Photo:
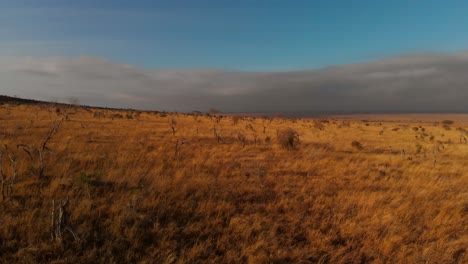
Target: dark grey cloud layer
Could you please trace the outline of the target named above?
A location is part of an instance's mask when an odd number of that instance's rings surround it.
[[[308,71],[280,72],[248,72],[213,70],[172,70],[150,71],[93,57],[56,57],[46,58],[12,57],[0,59],[0,94],[13,95],[29,98],[63,101],[70,97],[77,97],[82,104],[143,109],[189,111],[198,110],[205,111],[211,107],[227,112],[281,112],[311,114],[316,113],[362,113],[444,112],[468,112],[468,52],[447,54],[433,53],[401,56],[373,62],[353,64]]]

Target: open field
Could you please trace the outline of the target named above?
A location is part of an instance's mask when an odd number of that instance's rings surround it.
[[[459,118],[453,123],[428,117],[418,123],[402,118],[370,118],[359,116],[354,119],[280,119],[203,116],[84,108],[47,104],[15,104],[3,103],[0,107],[0,144],[2,152],[3,184],[3,199],[0,203],[0,260],[4,263],[346,263],[468,263],[468,123]],[[52,216],[52,200],[57,210],[66,197],[70,197],[62,224],[52,228],[52,218],[58,219],[59,210]],[[290,138],[285,132],[286,128],[291,128]]]

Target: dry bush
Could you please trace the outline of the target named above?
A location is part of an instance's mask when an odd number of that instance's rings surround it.
[[[243,118],[240,116],[236,115],[232,117],[232,119],[233,125],[237,125]]]
[[[360,150],[364,149],[364,148],[361,142],[357,141],[352,141],[351,144],[352,147],[358,150]]]
[[[300,143],[299,133],[295,130],[291,128],[286,128],[278,131],[277,138],[278,142],[280,146],[286,149],[292,150],[293,149],[297,149]]]
[[[319,130],[323,130],[325,129],[324,122],[323,122],[319,120],[314,120],[313,125],[314,123],[314,128],[318,129]]]
[[[454,124],[454,121],[452,120],[444,120],[443,119],[442,124],[446,125],[450,125]]]

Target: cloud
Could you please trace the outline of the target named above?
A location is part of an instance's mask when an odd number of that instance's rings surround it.
[[[206,110],[213,107],[226,112],[282,112],[302,114],[325,113],[360,113],[387,112],[392,113],[415,112],[468,112],[468,52],[460,53],[432,53],[400,56],[372,62],[337,66],[318,70],[283,72],[247,72],[210,69],[149,71],[138,67],[117,63],[94,57],[50,57],[46,58],[24,57],[5,57],[0,59],[0,93],[9,95],[46,100],[66,100],[71,97],[77,97],[83,104],[104,106],[175,111]]]

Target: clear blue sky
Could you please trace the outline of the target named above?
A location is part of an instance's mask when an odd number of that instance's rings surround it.
[[[93,56],[144,67],[148,69],[201,68],[214,68],[252,71],[275,71],[313,69],[327,66],[372,60],[402,54],[420,52],[460,51],[468,49],[468,1],[403,0],[385,1],[298,1],[224,1],[220,0],[160,1],[143,1],[37,0],[24,1],[18,0],[0,0],[0,56],[16,55],[21,56],[73,56],[82,55]]]

